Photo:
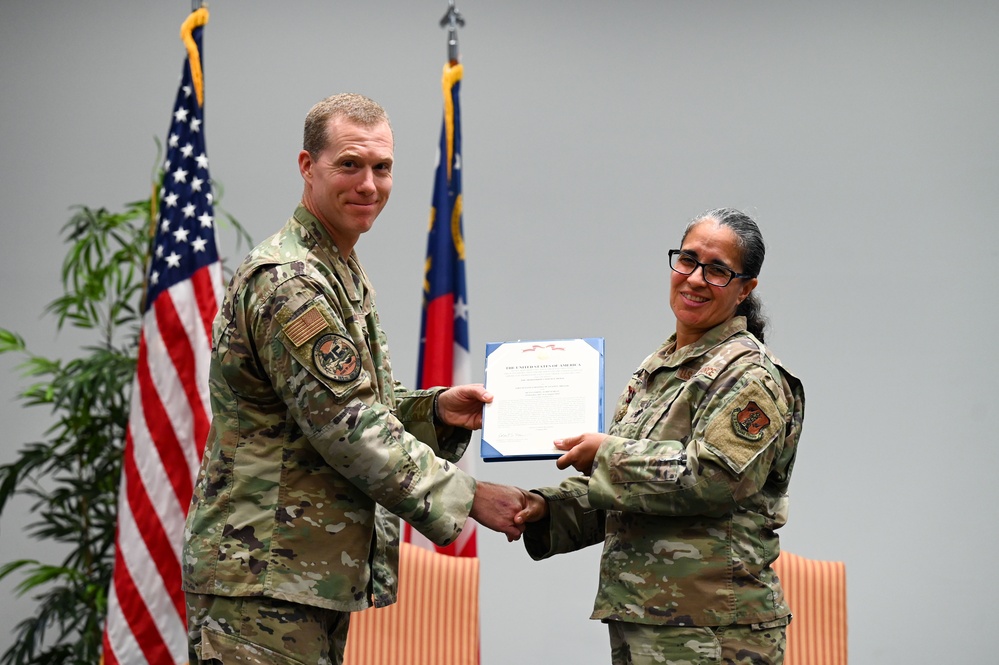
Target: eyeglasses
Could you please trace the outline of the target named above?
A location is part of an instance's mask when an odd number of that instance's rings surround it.
[[[725,266],[718,264],[701,263],[689,254],[677,249],[673,249],[668,252],[671,269],[679,274],[690,275],[694,273],[697,268],[701,267],[703,277],[708,284],[720,287],[725,287],[735,278],[753,278],[751,274],[738,273]]]

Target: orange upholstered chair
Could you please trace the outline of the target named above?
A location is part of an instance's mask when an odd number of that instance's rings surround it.
[[[786,600],[794,617],[787,629],[787,648],[784,665],[847,665],[846,581],[844,562],[814,560],[783,551],[773,565],[783,587]]]
[[[479,559],[472,557],[453,557],[402,542],[400,552],[400,566],[398,602],[385,608],[370,608],[352,615],[343,665],[477,665],[479,661]]]

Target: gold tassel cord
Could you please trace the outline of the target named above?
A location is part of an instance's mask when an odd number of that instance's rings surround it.
[[[461,223],[462,219],[463,208],[462,195],[458,194],[452,211],[451,226],[452,236],[457,256],[461,260],[465,260],[465,245],[462,233]]]
[[[455,135],[454,108],[452,89],[462,79],[463,69],[462,64],[449,62],[444,67],[442,81],[444,104],[444,117],[447,148],[447,177],[450,182],[454,160],[454,139]],[[456,199],[452,212],[450,222],[452,237],[458,257],[464,261],[464,242],[461,232],[462,198],[460,193]]]
[[[444,66],[442,81],[447,145],[447,173],[450,180],[453,162],[454,142],[454,113],[453,98],[451,92],[454,85],[462,79],[463,69],[462,65],[449,63]]]
[[[204,6],[191,13],[181,26],[180,36],[187,50],[194,88],[199,105],[203,107],[204,103],[203,76],[199,51],[192,35],[194,29],[206,25],[209,19],[209,12]]]

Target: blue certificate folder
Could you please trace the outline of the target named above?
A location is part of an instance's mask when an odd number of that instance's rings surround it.
[[[487,462],[525,460],[555,459],[564,453],[554,448],[553,440],[589,432],[602,432],[604,427],[604,338],[577,338],[571,339],[517,341],[486,344],[485,359],[485,386],[494,396],[493,402],[484,406],[480,449],[482,459]]]

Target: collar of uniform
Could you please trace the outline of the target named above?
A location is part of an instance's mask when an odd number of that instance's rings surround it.
[[[691,359],[702,355],[709,350],[733,336],[747,330],[747,324],[745,316],[736,316],[709,330],[695,342],[686,346],[679,350],[675,349],[676,333],[671,336],[650,359],[656,367],[678,367]]]
[[[300,204],[295,210],[294,219],[303,226],[316,243],[318,247],[330,257],[329,267],[335,270],[351,301],[356,302],[360,301],[367,281],[366,275],[361,267],[355,251],[351,252],[350,256],[345,257],[341,254],[332,237],[322,223],[310,211]]]

